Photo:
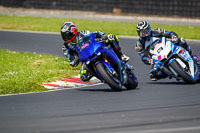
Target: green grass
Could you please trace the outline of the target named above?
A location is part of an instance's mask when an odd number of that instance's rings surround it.
[[[20,16],[16,16],[0,15],[0,29],[9,29],[20,30],[35,31],[56,32],[60,32],[60,28],[62,24],[66,21],[73,21],[76,23],[79,30],[102,31],[103,31],[108,34],[124,35],[129,36],[137,36],[136,29],[136,23],[125,22],[121,22],[101,21],[90,20],[78,19],[58,18],[46,18],[38,17]],[[152,24],[152,29],[159,27],[167,30],[176,32],[180,37],[183,37],[187,39],[200,39],[200,26],[186,26],[166,25],[162,25]]]
[[[40,85],[45,82],[56,81],[54,80],[62,79],[65,77],[78,76],[80,67],[72,68],[67,62],[65,58],[57,57],[48,55],[36,54],[21,52],[10,51],[1,49],[0,52],[0,95],[5,94],[22,93],[33,92],[46,91],[47,89]]]

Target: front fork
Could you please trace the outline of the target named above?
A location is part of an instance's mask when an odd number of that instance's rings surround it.
[[[120,82],[123,83],[124,80],[123,79],[122,74],[123,76],[122,69],[122,62],[121,61],[116,54],[111,48],[105,48],[100,51],[103,55],[104,54],[107,55],[109,58],[110,59],[114,62],[113,63],[117,64],[118,68],[118,73]],[[106,62],[103,64],[107,64],[105,65],[108,69],[111,67],[110,63],[108,67],[108,64]]]

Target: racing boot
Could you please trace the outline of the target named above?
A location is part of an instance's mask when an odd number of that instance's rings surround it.
[[[125,62],[128,62],[130,59],[130,57],[129,57],[124,54],[122,54],[121,50],[117,50],[119,51],[115,51],[115,52],[119,59]]]
[[[92,77],[92,76],[89,71],[87,71],[86,65],[83,63],[80,70],[80,79],[84,82],[89,82],[89,81]]]
[[[124,54],[121,55],[121,60],[127,62],[130,60],[130,57],[129,57]]]
[[[91,77],[85,74],[81,74],[80,77],[80,79],[84,82],[90,82],[88,81],[92,78]]]
[[[149,73],[150,78],[152,81],[156,81],[160,79],[166,78],[168,75],[159,70],[151,69],[150,74]]]
[[[167,75],[161,72],[157,72],[159,73],[151,73],[149,74],[150,78],[152,81],[156,81],[160,79],[166,78],[167,76]]]

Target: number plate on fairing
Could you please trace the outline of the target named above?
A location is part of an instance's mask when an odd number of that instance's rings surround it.
[[[167,56],[171,50],[170,47],[170,42],[165,43],[167,42],[166,41],[164,37],[163,36],[162,41],[158,40],[160,41],[154,41],[154,44],[153,42],[149,49],[149,51],[152,55],[152,58],[156,60],[161,60],[165,58],[167,58]]]

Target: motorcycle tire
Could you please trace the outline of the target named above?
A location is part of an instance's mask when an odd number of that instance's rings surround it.
[[[117,91],[122,91],[122,87],[117,84],[119,83],[116,83],[116,82],[113,78],[108,72],[107,68],[102,64],[104,63],[98,63],[96,66],[96,68],[99,74],[101,74],[101,76],[105,81],[112,89],[112,90]]]
[[[183,71],[183,69],[178,63],[176,60],[173,60],[170,65],[173,69],[174,70],[175,70],[178,75],[187,83],[191,83],[192,84],[196,83],[196,80],[192,79],[189,75],[188,73],[187,75],[187,73]]]
[[[130,73],[129,74],[128,80],[127,84],[123,85],[128,89],[126,90],[131,90],[136,89],[137,85],[138,87],[138,82],[136,77],[135,76],[133,72],[132,72]]]

